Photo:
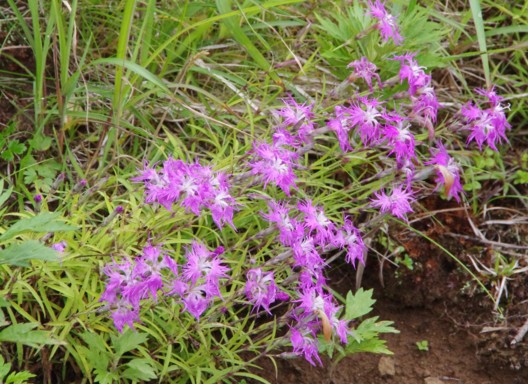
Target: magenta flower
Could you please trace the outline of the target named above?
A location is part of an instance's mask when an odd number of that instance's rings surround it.
[[[300,331],[295,328],[290,328],[290,340],[295,354],[302,355],[311,365],[316,366],[316,361],[322,366],[323,364],[318,353],[318,348],[316,339],[312,335],[308,334],[304,334]]]
[[[369,0],[368,5],[370,9],[368,13],[378,20],[377,26],[384,41],[387,42],[391,37],[395,45],[400,45],[403,41],[403,39],[399,32],[397,24],[396,19],[393,15],[389,14],[385,8],[385,4],[379,0],[376,0],[374,4]]]
[[[436,170],[437,176],[436,180],[437,184],[436,190],[442,185],[444,185],[446,194],[449,197],[454,197],[457,202],[460,202],[460,196],[463,192],[463,190],[460,179],[460,168],[454,159],[450,157],[442,143],[437,143],[438,148],[436,151],[431,148],[432,159],[424,164],[434,165]]]
[[[410,204],[415,201],[411,190],[409,189],[404,190],[402,186],[398,185],[393,187],[392,191],[389,195],[385,191],[379,192],[375,192],[374,194],[376,198],[371,200],[372,206],[379,208],[382,213],[389,213],[403,220],[407,221],[406,214],[413,211]]]
[[[275,223],[279,231],[279,239],[283,245],[290,246],[303,237],[304,233],[304,230],[301,224],[295,219],[290,217],[289,210],[285,205],[271,200],[268,205],[269,207],[269,214],[262,214],[262,216],[270,222]]]
[[[342,248],[347,248],[347,253],[345,258],[346,262],[347,262],[355,266],[356,261],[359,260],[364,265],[364,257],[367,251],[367,248],[363,241],[363,240],[359,231],[353,224],[351,220],[347,216],[344,219],[344,224],[341,228],[337,233],[336,238],[336,245]]]
[[[296,162],[298,155],[295,153],[279,145],[271,145],[261,142],[255,142],[254,144],[252,160],[249,164],[252,174],[262,176],[265,186],[271,182],[281,188],[289,197],[291,187],[296,188],[295,182],[296,177],[293,171],[293,167],[298,166]]]
[[[254,305],[257,311],[261,307],[271,315],[270,306],[277,298],[278,288],[275,283],[273,272],[264,272],[259,268],[249,269],[246,275],[247,279],[245,290],[246,295],[249,301]]]
[[[370,99],[365,97],[359,97],[357,102],[353,104],[349,111],[350,117],[352,121],[353,125],[357,127],[357,131],[363,143],[367,147],[376,144],[380,137],[381,127],[379,120],[383,115],[381,110],[380,112],[380,107],[381,103],[375,98]]]
[[[325,265],[326,265],[319,252],[317,251],[313,237],[308,237],[301,240],[297,240],[292,246],[293,256],[295,262],[294,266],[303,268],[305,270],[309,271],[312,276],[316,276],[320,274]]]
[[[218,285],[219,279],[227,277],[226,273],[229,269],[221,264],[221,261],[215,253],[208,250],[205,245],[196,241],[193,241],[190,248],[187,249],[186,256],[187,261],[182,270],[183,279],[195,285],[199,279],[203,279],[207,285],[210,285],[213,290],[215,295],[220,293],[214,287]]]
[[[401,64],[399,75],[401,84],[405,80],[407,80],[409,87],[409,95],[415,95],[418,90],[425,87],[430,85],[431,81],[431,76],[426,74],[424,71],[425,67],[419,66],[418,62],[414,58],[417,53],[409,53],[404,55],[398,56],[394,56],[393,60],[398,60]]]
[[[348,133],[352,127],[352,121],[349,113],[349,109],[341,106],[335,106],[335,112],[336,118],[329,120],[327,124],[328,128],[336,133],[339,143],[341,150],[346,153],[352,149],[349,140]]]
[[[505,111],[508,107],[501,104],[502,98],[496,94],[494,87],[489,91],[478,89],[475,91],[480,95],[486,97],[490,107],[484,110],[475,105],[470,101],[462,108],[461,113],[465,120],[465,128],[471,131],[467,141],[468,145],[472,140],[476,141],[480,151],[484,143],[487,143],[490,148],[497,151],[496,142],[501,143],[503,140],[507,142],[506,131],[511,128],[506,118]]]
[[[64,241],[60,241],[60,242],[52,244],[50,248],[60,253],[63,253],[65,250],[67,246],[67,243]]]
[[[383,129],[383,136],[386,138],[391,149],[388,154],[395,154],[397,162],[400,167],[408,161],[416,157],[415,154],[415,140],[414,136],[410,131],[410,125],[405,118],[393,113],[391,114],[385,114],[384,117],[387,123]]]
[[[134,308],[130,306],[126,305],[120,305],[112,312],[111,317],[114,323],[114,325],[121,334],[125,325],[127,325],[132,329],[134,329],[134,322],[140,322],[139,313],[139,308]]]
[[[414,114],[421,116],[430,121],[435,123],[437,119],[437,113],[440,106],[435,92],[432,86],[428,85],[420,89],[415,96],[411,97],[412,105],[412,110]]]
[[[146,166],[139,176],[131,180],[138,182],[143,182],[145,186],[145,202],[150,203],[158,203],[171,210],[173,204],[179,201],[181,206],[199,216],[204,208],[210,208],[213,219],[220,229],[227,223],[234,228],[233,218],[236,202],[230,194],[227,176],[221,172],[214,171],[209,167],[203,166],[197,163],[191,164],[170,158],[164,162],[161,171]]]
[[[283,118],[283,122],[284,126],[295,128],[297,130],[297,134],[301,141],[307,141],[315,126],[313,119],[314,115],[312,111],[313,105],[306,105],[306,103],[298,104],[292,96],[288,99],[283,100],[285,106],[277,111],[276,113]]]
[[[357,78],[361,78],[365,80],[365,81],[369,87],[370,91],[373,92],[372,80],[373,78],[377,80],[381,89],[381,81],[380,77],[376,72],[377,68],[375,64],[371,63],[365,56],[360,59],[352,62],[348,64],[347,68],[353,67],[354,69],[353,76]]]
[[[303,213],[304,217],[302,221],[309,234],[313,234],[316,244],[324,246],[330,242],[334,237],[335,225],[331,220],[327,218],[322,208],[317,206],[313,206],[311,200],[307,200],[304,202],[298,203],[298,210]]]

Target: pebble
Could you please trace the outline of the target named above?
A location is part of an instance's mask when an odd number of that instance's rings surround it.
[[[378,364],[378,368],[379,372],[382,377],[389,376],[394,376],[396,372],[395,369],[395,363],[393,358],[388,356],[384,356],[382,357],[381,357]]]
[[[424,384],[444,384],[446,383],[438,378],[434,377],[428,377],[424,379]]]

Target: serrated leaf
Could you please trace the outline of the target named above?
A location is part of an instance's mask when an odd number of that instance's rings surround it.
[[[84,351],[84,354],[90,364],[96,371],[103,372],[107,371],[112,357],[109,351],[107,350],[105,341],[101,335],[95,333],[85,332],[79,335],[87,345],[89,348],[81,347],[79,348]]]
[[[59,216],[59,213],[44,212],[41,214],[31,217],[18,220],[15,224],[8,228],[9,229],[0,236],[0,241],[8,240],[24,232],[47,232],[68,231],[75,230],[78,228],[57,220]]]
[[[107,371],[106,369],[104,370],[95,369],[94,372],[95,372],[95,376],[94,381],[101,384],[112,384],[116,382],[119,382],[120,377],[116,373]]]
[[[3,329],[0,333],[0,342],[6,342],[19,343],[37,348],[42,345],[64,344],[64,343],[53,338],[50,332],[39,330],[33,330],[40,325],[37,323],[22,323],[20,324],[13,324]]]
[[[122,377],[127,378],[133,380],[152,380],[157,378],[156,373],[151,364],[147,359],[136,358],[127,363],[128,368],[123,372],[121,374]]]
[[[21,372],[14,372],[10,374],[5,382],[5,384],[20,384],[27,383],[28,380],[34,377],[36,377],[37,376],[27,371],[23,371]]]
[[[148,339],[148,335],[145,333],[136,332],[129,329],[113,340],[115,351],[117,358],[121,357],[123,354],[136,348],[143,343]]]
[[[55,262],[60,260],[58,252],[48,247],[47,247],[35,240],[31,240],[18,244],[13,244],[7,248],[0,251],[0,264],[5,264],[25,267],[29,266],[29,260],[39,260]]]
[[[366,291],[361,288],[354,295],[350,290],[348,293],[346,298],[346,302],[345,319],[350,320],[358,318],[370,312],[375,301],[372,297],[372,289]]]
[[[21,143],[17,140],[11,140],[8,146],[8,150],[14,154],[20,155],[20,154],[24,153],[27,148],[23,143]]]
[[[34,138],[29,141],[34,150],[41,151],[45,151],[49,149],[52,143],[52,141],[51,137],[49,137],[41,135],[36,135]]]

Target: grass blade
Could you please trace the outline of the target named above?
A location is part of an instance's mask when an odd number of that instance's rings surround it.
[[[484,73],[486,81],[486,85],[488,89],[491,87],[491,81],[489,63],[489,59],[487,51],[487,46],[485,33],[484,24],[480,2],[480,0],[470,0],[470,5],[471,9],[476,30],[477,38],[481,55],[483,66]]]

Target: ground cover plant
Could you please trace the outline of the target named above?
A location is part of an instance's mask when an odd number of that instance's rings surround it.
[[[526,158],[521,156],[513,172],[505,169],[513,161],[506,152],[521,135],[526,110],[513,81],[523,84],[525,53],[513,47],[504,48],[500,39],[517,38],[519,47],[527,43],[521,23],[507,25],[511,20],[526,19],[526,8],[505,9],[476,1],[450,8],[411,1],[392,2],[314,3],[294,0],[173,2],[129,0],[113,4],[94,0],[9,2],[1,7],[3,121],[0,134],[2,178],[0,185],[0,328],[0,382],[39,382],[267,382],[258,368],[262,361],[299,358],[319,367],[325,354],[335,364],[357,351],[390,354],[382,334],[398,332],[390,320],[369,315],[375,303],[372,291],[360,288],[363,273],[379,259],[410,270],[419,264],[391,230],[396,227],[438,247],[465,277],[466,290],[485,296],[499,319],[508,317],[504,303],[508,281],[525,272],[524,258],[509,253],[503,241],[480,237],[497,252],[489,261],[470,255],[465,259],[441,244],[416,223],[436,213],[427,207],[432,198],[460,207],[470,217],[478,217],[491,201],[505,199],[516,213],[525,211]],[[356,279],[346,292],[337,292],[330,277],[334,270],[354,267]],[[517,59],[506,63],[491,61],[490,54],[515,54]],[[498,47],[486,45],[495,36]]]

